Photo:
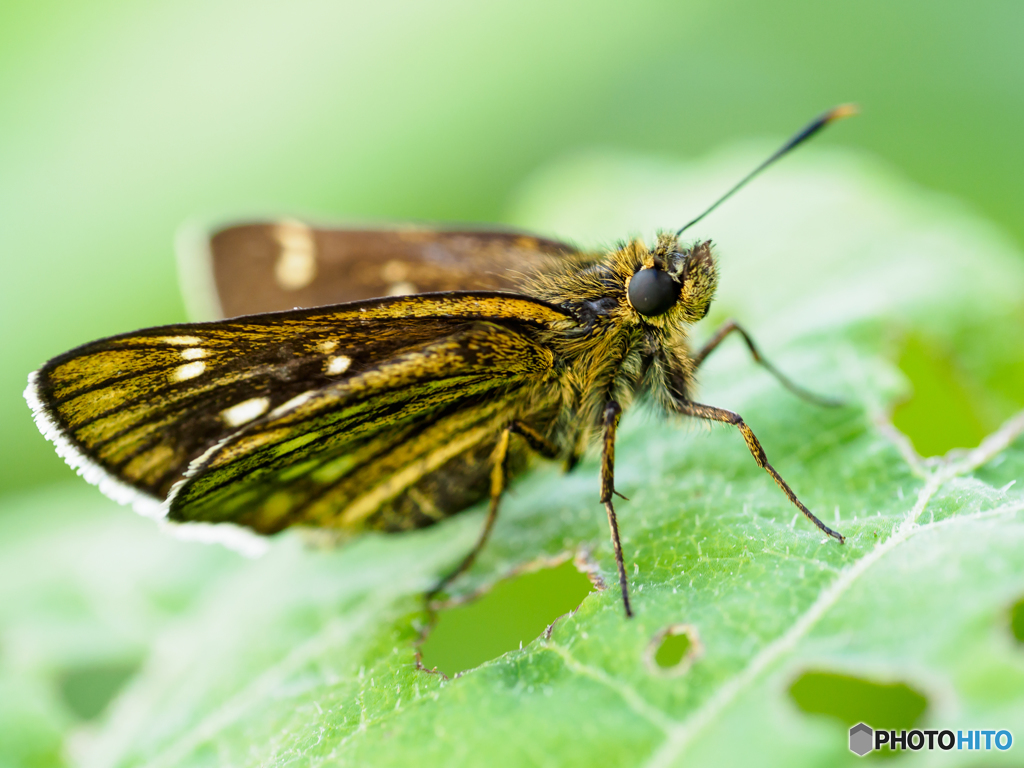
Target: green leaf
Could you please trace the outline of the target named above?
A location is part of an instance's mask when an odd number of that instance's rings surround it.
[[[736,431],[720,426],[705,434],[637,410],[624,420],[617,452],[617,486],[629,500],[617,503],[637,616],[626,620],[616,588],[593,592],[543,634],[451,680],[416,668],[414,652],[423,620],[419,595],[469,548],[483,519],[480,508],[428,530],[394,537],[368,536],[338,551],[310,550],[294,535],[282,536],[262,560],[248,561],[149,535],[166,556],[122,573],[140,582],[177,584],[182,593],[173,616],[147,608],[144,586],[113,582],[96,587],[110,615],[122,616],[138,649],[147,630],[154,638],[140,671],[109,707],[99,728],[75,738],[74,758],[89,766],[264,765],[819,765],[853,761],[846,738],[851,718],[892,717],[874,727],[1011,728],[1024,717],[1024,652],[1012,629],[1024,589],[1024,483],[1010,484],[1024,476],[1024,389],[1002,380],[1021,363],[1018,346],[1004,341],[1024,328],[1024,273],[1003,236],[950,201],[911,187],[862,158],[808,150],[758,181],[691,234],[716,239],[722,272],[722,292],[699,337],[729,315],[741,320],[776,365],[807,387],[848,400],[842,409],[820,409],[792,398],[732,340],[709,360],[700,399],[741,413],[762,441],[770,459],[810,508],[848,537],[845,546],[827,539],[801,517],[752,459]],[[512,217],[522,224],[590,246],[682,224],[762,156],[747,147],[689,168],[600,154],[572,157],[542,172],[521,192]],[[609,585],[617,580],[592,457],[569,476],[545,464],[514,485],[489,546],[455,591],[470,596],[518,569],[575,559]],[[940,457],[921,459],[912,445],[953,445],[965,431],[944,431],[945,413],[915,419],[909,438],[892,426],[891,411],[924,384],[922,371],[897,368],[906,347],[922,338],[967,372],[965,391],[988,438]],[[125,510],[103,517],[109,530],[83,539],[111,569],[126,546],[152,547]],[[36,521],[36,553],[56,586],[78,574],[67,551],[45,549],[68,538]],[[684,669],[665,668],[661,641],[682,626]],[[31,611],[23,607],[12,619],[30,627]],[[132,526],[131,542],[114,533]]]

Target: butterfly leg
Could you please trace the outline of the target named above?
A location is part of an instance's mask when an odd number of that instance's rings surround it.
[[[632,617],[632,612],[629,598],[628,585],[616,515],[611,497],[616,493],[614,486],[614,455],[616,430],[621,413],[621,406],[616,402],[612,401],[605,407],[603,441],[601,465],[601,501],[607,512],[618,572],[621,592],[626,615]]]
[[[557,447],[540,433],[528,425],[522,422],[516,421],[510,427],[511,432],[521,436],[532,450],[545,459],[553,460],[559,458],[559,452]]]
[[[846,540],[841,534],[831,529],[812,513],[797,497],[790,487],[768,461],[761,445],[752,431],[739,414],[720,408],[687,401],[677,406],[678,412],[685,415],[730,424],[737,427],[740,431],[750,452],[759,466],[767,472],[794,505],[812,522],[822,531],[842,543]]]
[[[479,553],[485,545],[492,531],[497,518],[500,498],[507,484],[508,472],[508,450],[512,427],[504,429],[499,438],[492,456],[490,503],[487,517],[482,530],[475,545],[455,569],[446,575],[426,596],[428,601],[445,589],[453,581],[471,567]]]
[[[761,365],[787,389],[801,399],[825,407],[839,407],[843,405],[842,401],[835,399],[821,396],[807,390],[793,382],[774,366],[771,362],[764,358],[748,333],[735,320],[729,319],[715,333],[691,358],[695,370],[699,367],[710,353],[714,351],[729,334],[735,332],[740,334],[747,346],[755,362]]]
[[[562,455],[557,446],[527,424],[517,421],[512,424],[511,429],[513,433],[522,436],[532,450],[545,459],[558,460]],[[575,447],[572,452],[565,458],[564,469],[567,472],[571,471],[577,464],[580,458],[580,452]]]

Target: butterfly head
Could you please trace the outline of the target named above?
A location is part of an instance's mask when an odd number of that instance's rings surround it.
[[[699,242],[687,247],[681,246],[674,235],[662,234],[655,249],[644,253],[639,264],[627,279],[626,296],[631,308],[649,322],[660,324],[657,319],[667,316],[689,323],[699,321],[707,314],[717,286],[717,269],[710,241]]]
[[[664,233],[660,235],[656,249],[650,253],[639,243],[631,244],[636,253],[644,252],[642,264],[627,280],[627,298],[631,308],[651,325],[663,325],[665,321],[680,320],[685,323],[692,323],[706,316],[717,285],[717,270],[709,241],[696,243],[688,248],[681,248],[677,239],[683,232],[703,219],[758,174],[832,122],[857,114],[856,106],[847,104],[836,107],[819,116],[791,138],[779,149],[731,188],[698,216],[677,230],[674,235]]]

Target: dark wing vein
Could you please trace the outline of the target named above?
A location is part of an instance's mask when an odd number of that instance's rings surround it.
[[[170,492],[170,518],[178,521],[235,522],[268,534],[293,524],[352,529],[397,527],[385,518],[394,501],[424,478],[495,438],[523,406],[533,401],[523,397],[526,389],[545,379],[552,369],[553,355],[525,335],[482,321],[427,346],[396,356],[368,370],[294,400],[223,440],[191,465],[185,479]],[[455,511],[442,502],[434,514],[424,505],[418,519],[408,519],[401,527],[414,527]]]

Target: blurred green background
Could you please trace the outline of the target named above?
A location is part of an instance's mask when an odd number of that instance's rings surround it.
[[[79,481],[36,430],[21,395],[27,374],[53,355],[101,336],[185,319],[173,251],[174,234],[184,221],[285,214],[339,220],[504,221],[517,192],[536,170],[572,152],[595,148],[675,159],[695,158],[738,139],[781,141],[810,117],[839,102],[856,101],[864,113],[814,140],[872,152],[922,186],[960,198],[1024,246],[1024,48],[1020,41],[1024,10],[1017,0],[972,3],[936,2],[652,2],[393,2],[182,0],[68,2],[7,0],[0,6],[0,344],[0,521],[11,556],[8,573],[36,582],[9,614],[20,618],[39,610],[37,595],[51,596],[65,616],[64,569],[45,579],[47,564],[91,554],[75,581],[103,596],[126,594],[116,605],[79,606],[90,620],[56,627],[70,648],[46,655],[81,661],[88,675],[68,673],[60,681],[64,701],[83,719],[91,718],[129,674],[163,620],[235,562],[218,550],[183,549],[123,509],[124,522],[104,529],[109,504],[93,489],[95,508],[80,504]],[[964,363],[922,337],[893,352],[915,383],[915,397],[896,418],[925,455],[973,444],[1023,402],[1024,356],[987,390],[1000,390],[1002,406],[986,406]],[[437,641],[511,617],[509,601],[535,606],[541,621],[577,604],[590,585],[567,565],[530,576],[533,591],[452,611],[438,630]],[[443,648],[427,649],[428,660],[454,671],[501,652],[480,635],[477,650],[450,661]],[[105,616],[131,642],[111,650],[109,633],[95,633],[94,614]],[[132,606],[133,590],[152,593],[153,615]],[[57,726],[45,739],[24,729],[26,744],[61,744]],[[0,697],[25,708],[42,687]],[[518,626],[494,632],[533,637],[540,628]],[[52,497],[21,495],[28,490],[59,484]],[[696,212],[685,209],[665,227],[681,224]],[[996,329],[1010,345],[1020,330]],[[125,552],[124,562],[110,563],[104,552]]]
[[[35,430],[21,396],[26,374],[49,357],[99,336],[184,319],[173,255],[173,233],[187,218],[282,213],[348,219],[502,220],[508,198],[531,171],[570,150],[598,146],[686,159],[743,136],[780,139],[822,109],[842,101],[858,101],[864,114],[820,139],[875,152],[923,185],[963,198],[1024,243],[1024,47],[1019,42],[1024,14],[1018,2],[715,2],[514,2],[259,2],[232,0],[78,3],[6,0],[0,13],[0,246],[4,267],[0,299],[4,344],[0,373],[0,493],[71,478],[71,473]]]

